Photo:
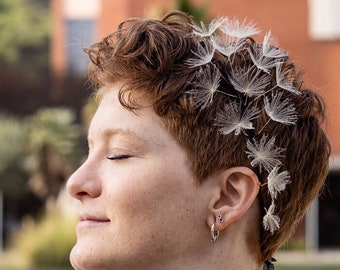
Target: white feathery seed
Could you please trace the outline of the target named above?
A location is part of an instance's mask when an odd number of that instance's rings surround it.
[[[263,56],[267,57],[276,58],[283,58],[288,56],[288,53],[278,48],[278,41],[271,35],[271,31],[270,31],[265,34],[263,42],[262,47]]]
[[[240,21],[236,18],[232,19],[226,18],[225,19],[219,28],[221,31],[230,36],[233,37],[240,39],[246,38],[255,35],[259,33],[260,31],[259,29],[255,27],[255,24],[251,22],[247,22],[247,20]]]
[[[215,48],[211,42],[209,41],[205,41],[203,45],[199,43],[198,42],[197,51],[192,51],[192,53],[197,57],[187,59],[186,62],[190,67],[198,67],[210,63],[213,57],[215,52]]]
[[[277,64],[282,62],[283,60],[279,58],[268,57],[264,55],[264,53],[262,49],[262,45],[258,47],[254,47],[254,49],[252,50],[248,49],[250,56],[254,64],[258,69],[262,70],[267,73],[270,73],[270,70],[277,65]]]
[[[247,149],[246,153],[248,158],[253,160],[249,163],[254,167],[258,166],[261,173],[262,169],[265,169],[269,174],[275,166],[281,165],[281,158],[283,157],[282,152],[286,150],[275,145],[275,137],[273,137],[267,141],[267,136],[264,134],[258,143],[254,137],[253,142],[247,139]]]
[[[282,67],[283,63],[277,63],[276,66],[276,80],[277,86],[281,88],[297,95],[299,95],[301,94],[298,89],[294,86],[294,80],[295,80],[294,76],[290,75],[290,72],[291,70],[282,71]]]
[[[279,173],[278,174],[279,168],[278,166],[275,166],[268,176],[267,179],[268,190],[273,200],[277,198],[277,194],[284,190],[285,189],[287,184],[291,182],[289,180],[290,176],[287,170]]]
[[[255,107],[247,108],[242,114],[240,104],[236,102],[233,102],[226,104],[223,111],[217,115],[216,124],[218,126],[222,126],[219,130],[221,134],[226,135],[232,133],[233,131],[235,135],[239,135],[242,130],[243,132],[248,129],[254,129],[253,125],[251,121],[256,118],[259,112]]]
[[[211,41],[216,50],[220,52],[222,54],[228,57],[229,57],[234,53],[242,46],[242,42],[240,42],[236,39],[232,37],[225,35],[223,36],[215,36],[211,37]]]
[[[266,214],[263,218],[263,221],[264,229],[271,232],[272,234],[277,230],[280,228],[280,218],[276,215],[274,215],[275,207],[275,205],[273,201],[268,210],[266,208]]]
[[[208,105],[212,103],[214,95],[218,89],[220,85],[221,75],[218,69],[214,68],[213,66],[212,71],[210,65],[206,65],[206,66],[201,68],[197,73],[195,82],[193,84],[194,87],[187,92],[192,95],[193,95],[193,99],[195,103],[196,107],[201,107],[201,109],[208,107]]]
[[[193,26],[193,34],[198,36],[202,38],[207,37],[211,37],[219,27],[220,27],[224,20],[224,18],[218,18],[211,21],[211,23],[206,26],[206,24],[205,23],[201,21],[200,26],[195,24]]]
[[[294,105],[290,102],[289,98],[287,98],[282,101],[281,100],[283,92],[281,92],[273,94],[271,100],[266,96],[264,99],[264,104],[265,110],[268,116],[274,121],[279,122],[285,124],[295,124],[298,118]]]
[[[251,70],[252,67],[246,66],[244,67],[235,67],[233,71],[229,74],[229,79],[234,88],[245,95],[250,96],[256,96],[260,95],[264,93],[266,88],[269,84],[271,79],[269,75],[265,73],[261,73],[259,70],[255,69]]]

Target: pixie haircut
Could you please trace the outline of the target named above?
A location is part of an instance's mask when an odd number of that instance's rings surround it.
[[[330,152],[329,142],[320,126],[324,117],[324,103],[320,96],[304,87],[301,77],[301,73],[290,60],[288,54],[277,48],[275,42],[268,45],[273,57],[281,58],[269,68],[258,68],[257,76],[259,96],[255,98],[250,93],[240,92],[233,76],[253,73],[247,70],[256,57],[256,52],[265,48],[264,42],[268,41],[268,34],[261,45],[252,38],[246,37],[236,50],[232,51],[229,57],[217,50],[210,54],[210,45],[206,43],[204,33],[200,34],[191,17],[179,11],[173,11],[164,16],[161,20],[147,19],[132,19],[122,22],[117,30],[98,43],[85,50],[90,59],[89,74],[91,80],[99,88],[98,95],[105,90],[104,86],[119,82],[124,84],[119,93],[119,100],[124,107],[130,110],[136,110],[143,105],[138,102],[141,95],[145,97],[152,103],[154,112],[162,119],[167,130],[186,151],[194,173],[201,183],[210,175],[220,170],[236,166],[246,166],[254,171],[262,184],[258,196],[260,204],[257,232],[252,231],[252,241],[257,243],[257,256],[260,262],[270,260],[273,254],[293,232],[314,198],[319,194],[326,177]],[[266,229],[260,224],[273,202],[273,197],[266,183],[269,171],[254,165],[255,160],[249,159],[252,144],[264,148],[272,142],[264,143],[266,137],[275,139],[276,160],[279,159],[280,167],[286,174],[286,186],[278,190],[279,196],[275,196],[275,215],[280,218],[280,224],[275,231]],[[244,114],[248,107],[247,102],[255,108],[248,114],[251,125],[240,126],[231,131],[225,131],[221,123],[231,121],[230,117],[219,119],[222,113],[233,115],[234,111]],[[204,81],[204,74],[214,78],[218,85],[218,91],[208,88],[208,94],[198,93]],[[267,118],[272,103],[283,110],[282,115],[287,125]],[[285,86],[278,84],[282,74],[287,77],[291,87],[288,91],[281,91]],[[199,59],[210,56],[210,66],[200,65]],[[258,105],[266,93],[265,106]],[[236,105],[236,99],[242,99],[241,104]],[[255,81],[244,79],[249,85]],[[202,26],[201,30],[210,31]],[[216,69],[219,76],[214,76]],[[220,21],[213,22],[218,26]]]

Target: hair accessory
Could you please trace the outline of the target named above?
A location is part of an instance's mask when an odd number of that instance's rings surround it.
[[[222,214],[218,214],[217,216],[217,220],[221,223],[223,223],[224,220]]]
[[[211,242],[216,242],[217,238],[219,237],[219,231],[215,231],[215,223],[216,225],[215,221],[211,226]]]
[[[214,121],[221,134],[231,136],[245,135],[247,139],[245,147],[246,153],[252,167],[257,168],[260,173],[267,175],[267,181],[262,185],[267,185],[268,192],[272,200],[270,205],[265,207],[265,214],[263,218],[263,225],[264,229],[273,233],[280,228],[280,218],[275,213],[275,200],[290,182],[290,174],[285,170],[284,161],[286,149],[278,146],[275,140],[275,136],[269,138],[266,132],[266,126],[272,121],[284,125],[295,125],[299,118],[293,103],[289,97],[293,95],[300,95],[301,91],[297,87],[291,68],[286,65],[288,53],[278,48],[278,42],[272,35],[270,31],[265,34],[262,43],[256,43],[253,37],[261,32],[251,23],[223,17],[213,20],[207,27],[202,21],[200,25],[193,25],[192,33],[188,36],[197,38],[197,47],[191,51],[191,57],[185,61],[189,67],[197,70],[196,77],[191,83],[191,88],[187,93],[191,95],[197,109],[203,110],[212,105],[215,97],[219,94],[230,96],[229,100],[215,117]],[[260,117],[265,117],[266,121],[262,126],[254,125],[254,121]],[[212,241],[216,241],[219,233],[214,231],[215,222],[211,228]],[[266,269],[272,269],[269,263]],[[218,222],[222,220],[217,216]],[[221,86],[223,82],[223,90]]]

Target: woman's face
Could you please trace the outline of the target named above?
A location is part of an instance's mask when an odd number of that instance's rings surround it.
[[[209,242],[209,230],[206,224],[206,218],[208,214],[208,197],[203,185],[199,185],[192,172],[185,152],[163,127],[160,120],[150,108],[145,108],[132,112],[125,109],[120,105],[117,96],[119,85],[115,85],[106,90],[98,109],[91,123],[88,136],[89,152],[87,160],[71,177],[68,182],[68,191],[79,203],[79,222],[76,228],[77,242],[71,253],[71,262],[76,269],[162,269],[162,263],[184,260],[190,257],[190,253],[200,254],[203,243]]]

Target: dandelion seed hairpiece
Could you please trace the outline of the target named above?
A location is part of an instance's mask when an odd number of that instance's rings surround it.
[[[223,135],[237,136],[243,134],[247,136],[246,153],[252,167],[256,167],[261,172],[267,173],[267,182],[262,185],[267,185],[269,194],[272,200],[270,206],[265,208],[266,213],[263,218],[263,228],[272,233],[280,228],[280,217],[275,214],[276,207],[275,200],[291,181],[288,171],[282,170],[285,153],[285,149],[275,145],[275,136],[269,138],[264,132],[266,125],[271,121],[284,125],[294,125],[299,119],[293,103],[284,94],[288,92],[292,95],[300,95],[301,93],[296,86],[290,69],[283,69],[283,65],[287,61],[288,53],[278,48],[278,43],[270,32],[265,33],[262,44],[256,44],[252,36],[261,33],[253,24],[246,21],[241,21],[224,17],[213,20],[208,26],[201,21],[201,25],[193,25],[193,32],[189,35],[197,38],[197,48],[191,51],[192,57],[186,60],[186,64],[191,68],[198,69],[191,88],[187,93],[191,95],[196,107],[203,110],[212,105],[217,92],[233,97],[214,118],[215,125],[219,127],[219,132]],[[254,121],[261,115],[259,107],[265,112],[268,120],[258,132],[257,135],[262,133],[262,137],[251,135],[250,131],[254,129]],[[221,80],[226,80],[235,91],[231,94],[220,90]],[[219,53],[218,59],[224,58],[225,66],[228,66],[227,76],[223,76],[223,65],[216,65],[214,58]],[[235,56],[247,54],[248,61],[235,61]]]

